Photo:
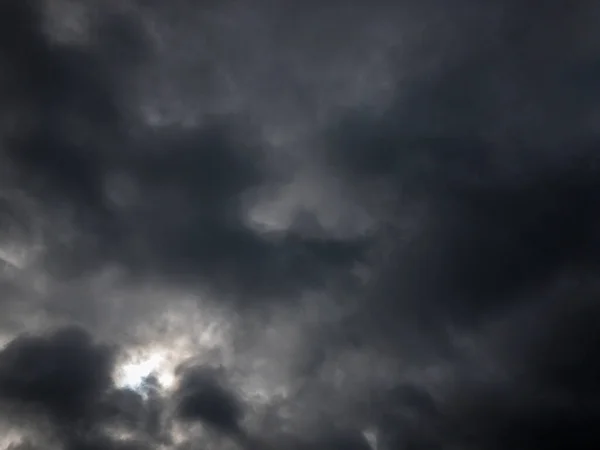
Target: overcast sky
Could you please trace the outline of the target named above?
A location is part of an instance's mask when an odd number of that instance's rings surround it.
[[[594,1],[545,0],[537,3],[513,0],[284,1],[266,0],[3,0],[0,11],[0,450],[501,450],[598,448],[600,415],[600,118],[600,9]]]

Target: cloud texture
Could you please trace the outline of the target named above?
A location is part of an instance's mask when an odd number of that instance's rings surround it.
[[[547,1],[534,8],[517,1],[397,2],[245,2],[8,0],[0,4],[0,341],[0,449],[244,450],[579,449],[598,448],[600,287],[596,274],[600,253],[599,105],[600,9],[592,2]]]

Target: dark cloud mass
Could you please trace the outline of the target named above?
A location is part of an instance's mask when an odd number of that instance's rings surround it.
[[[548,1],[535,6],[510,0],[363,2],[253,2],[7,0],[0,2],[0,340],[0,449],[120,450],[173,449],[317,450],[512,449],[598,448],[600,415],[600,287],[596,274],[600,261],[600,183],[597,76],[600,58],[599,7],[593,2]]]
[[[189,368],[183,376],[179,388],[178,415],[183,419],[200,421],[236,435],[240,432],[241,407],[234,395],[227,390],[217,378],[216,374],[209,373],[201,368]]]
[[[54,415],[73,419],[80,414],[87,403],[110,386],[111,366],[111,355],[108,349],[97,347],[90,341],[90,337],[80,329],[60,329],[47,338],[21,336],[10,342],[2,352],[2,390],[4,398],[21,400],[51,410]]]

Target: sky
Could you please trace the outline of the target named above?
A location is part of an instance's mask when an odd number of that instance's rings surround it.
[[[600,7],[594,1],[438,0],[358,1],[190,0],[3,0],[0,9],[0,450],[457,450],[596,449],[600,441],[600,279],[600,90]]]

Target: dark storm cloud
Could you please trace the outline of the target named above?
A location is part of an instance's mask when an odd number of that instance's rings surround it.
[[[340,431],[332,430],[312,439],[305,438],[289,442],[282,441],[290,448],[301,450],[324,450],[328,449],[335,450],[366,450],[370,448],[364,437],[357,432],[349,431]]]
[[[597,288],[576,281],[561,291],[555,280],[596,271],[598,260],[598,201],[597,130],[584,124],[597,108],[597,96],[589,90],[583,102],[573,100],[585,90],[572,72],[594,70],[588,63],[566,62],[564,53],[550,55],[539,40],[545,29],[542,25],[537,35],[520,28],[514,35],[511,20],[507,32],[494,47],[427,82],[417,83],[415,89],[392,104],[385,112],[359,111],[333,128],[334,149],[328,157],[340,176],[356,181],[356,194],[370,200],[392,193],[388,210],[379,211],[383,222],[401,223],[407,208],[425,203],[427,220],[408,245],[398,233],[402,226],[391,226],[393,236],[384,235],[385,255],[375,253],[372,302],[361,311],[374,315],[373,328],[405,355],[402,342],[411,337],[409,322],[418,317],[418,333],[429,334],[450,321],[463,327],[496,320],[513,323],[509,331],[500,332],[504,347],[496,370],[510,373],[509,380],[498,381],[494,373],[487,382],[468,381],[473,374],[464,373],[455,380],[459,394],[439,403],[440,413],[431,414],[422,404],[412,406],[404,400],[377,403],[383,414],[378,421],[384,448],[443,448],[454,445],[470,448],[551,448],[555,446],[595,447],[597,439],[594,426],[598,419],[596,363],[587,356],[596,354]],[[529,56],[544,60],[543,67],[529,65]],[[416,422],[398,413],[404,404]],[[466,362],[452,352],[456,368]],[[553,12],[545,19],[564,24]],[[487,355],[493,360],[499,357],[497,347]],[[473,373],[484,370],[467,365]],[[506,102],[510,93],[516,103]]]
[[[40,434],[69,449],[187,447],[213,446],[221,436],[248,450],[277,448],[361,450],[369,448],[368,431],[382,450],[454,448],[596,448],[598,415],[597,366],[598,290],[594,283],[556,283],[556,279],[578,279],[597,270],[600,189],[593,118],[598,107],[592,81],[597,71],[593,46],[580,44],[572,23],[585,16],[584,5],[572,13],[565,2],[549,2],[538,15],[509,1],[468,13],[465,1],[442,21],[430,7],[405,7],[393,11],[439,27],[414,45],[430,59],[445,51],[450,55],[425,77],[396,73],[405,61],[398,42],[387,42],[383,58],[397,57],[383,78],[398,78],[393,98],[371,109],[358,100],[314,107],[334,82],[318,83],[335,71],[331,59],[351,75],[362,65],[352,59],[353,35],[369,37],[361,23],[392,24],[392,9],[369,16],[366,9],[315,5],[286,13],[263,3],[245,17],[236,5],[197,7],[178,1],[163,19],[174,34],[198,13],[204,26],[184,33],[186,43],[209,28],[202,45],[214,48],[185,47],[207,67],[188,74],[176,66],[169,78],[212,80],[212,65],[241,71],[255,109],[208,115],[186,124],[150,125],[136,95],[139,73],[169,57],[170,47],[152,34],[152,3],[129,3],[120,12],[97,9],[85,44],[67,44],[49,35],[41,1],[8,1],[0,5],[0,62],[3,67],[1,169],[8,174],[2,183],[39,206],[45,251],[35,267],[59,282],[83,283],[107,265],[117,265],[132,284],[142,279],[191,291],[207,289],[235,315],[234,347],[220,377],[201,364],[184,369],[174,392],[161,387],[157,374],[149,376],[136,391],[118,387],[113,379],[120,349],[97,341],[87,330],[69,327],[45,334],[17,335],[0,353],[0,398],[8,421],[28,424],[35,448]],[[341,192],[369,214],[373,227],[355,238],[324,225],[309,207],[298,207],[284,230],[268,231],[248,226],[248,204],[270,189],[289,183],[297,165],[312,175],[335,178]],[[311,136],[293,146],[306,160],[283,157],[265,143],[260,121],[270,117],[301,122]],[[271,380],[264,392],[242,394],[243,377]],[[106,301],[91,293],[77,298],[79,310],[99,310]],[[161,325],[148,324],[162,344],[175,354]],[[158,303],[145,298],[133,323]],[[312,306],[299,300],[315,292],[327,294]],[[64,219],[71,234],[66,240],[53,231]],[[318,50],[306,21],[313,24],[324,44]],[[199,423],[216,432],[193,440]],[[186,314],[168,298],[165,312]],[[203,331],[191,326],[185,331],[192,342]],[[329,23],[338,19],[345,25],[331,35]],[[3,209],[6,224],[20,204]],[[173,103],[189,102],[174,88]],[[124,322],[120,337],[138,329]],[[243,328],[258,317],[257,331]],[[298,114],[289,114],[287,102],[298,106]],[[344,208],[325,199],[329,211]],[[552,38],[550,29],[559,30],[565,39]],[[313,195],[331,199],[322,187]],[[293,165],[282,170],[272,160]],[[273,68],[288,68],[279,78]],[[189,426],[182,437],[176,427]]]
[[[0,390],[3,398],[29,404],[63,420],[78,420],[90,403],[111,386],[112,356],[112,349],[96,345],[85,331],[75,328],[67,328],[58,331],[47,337],[29,336],[19,337],[8,344],[0,355],[1,372],[0,377]]]
[[[594,356],[598,350],[597,322],[600,309],[597,302],[598,290],[596,282],[581,277],[563,284],[553,284],[550,294],[547,288],[528,304],[521,306],[518,311],[498,320],[482,340],[489,339],[493,344],[488,348],[498,359],[498,369],[505,373],[503,383],[492,382],[494,377],[462,385],[451,399],[446,418],[451,433],[447,435],[449,442],[466,442],[474,448],[553,448],[567,446],[578,448],[595,448],[598,442],[596,427],[599,411],[597,377],[598,366]]]
[[[75,275],[115,261],[136,273],[145,272],[177,275],[208,280],[221,287],[234,286],[257,292],[294,291],[300,283],[322,283],[331,269],[349,267],[362,253],[363,243],[316,239],[304,239],[301,235],[269,240],[244,227],[241,194],[267,181],[263,161],[250,136],[241,135],[227,123],[239,121],[236,117],[216,118],[212,123],[187,129],[175,126],[156,131],[149,128],[131,134],[126,128],[132,124],[122,100],[131,72],[118,60],[131,53],[151,55],[137,29],[138,23],[127,17],[106,18],[96,30],[98,43],[90,48],[53,45],[43,33],[37,2],[25,2],[16,7],[9,2],[3,15],[5,39],[3,55],[12,71],[9,87],[29,123],[25,131],[9,136],[4,159],[20,176],[20,187],[44,203],[66,208],[74,215],[75,239],[66,245],[48,238],[48,267],[57,274]]]
[[[241,194],[268,181],[269,173],[252,137],[232,126],[244,118],[224,116],[187,129],[176,125],[157,129],[136,123],[135,112],[127,109],[125,92],[135,69],[129,55],[150,57],[135,21],[126,17],[102,18],[94,29],[92,46],[54,43],[44,31],[44,16],[40,2],[6,2],[2,7],[2,61],[9,70],[3,81],[7,102],[3,105],[7,128],[3,138],[2,159],[11,174],[8,184],[44,207],[33,215],[52,211],[42,222],[68,217],[71,234],[67,242],[45,230],[42,265],[49,275],[65,280],[75,280],[111,262],[125,268],[130,275],[186,282],[191,280],[243,298],[276,294],[297,295],[301,289],[331,282],[338,268],[349,270],[364,250],[365,241],[349,242],[319,233],[313,238],[295,232],[262,235],[245,227]],[[162,417],[167,410],[160,399],[143,399],[140,395],[113,387],[113,352],[95,344],[85,330],[65,329],[47,336],[18,337],[2,352],[3,370],[1,382],[4,400],[47,416],[55,437],[68,449],[119,448],[130,444],[110,436],[111,427],[123,428],[157,441],[163,440]],[[198,418],[230,433],[239,433],[238,400],[214,384],[199,392],[194,384],[194,392],[185,392],[178,409],[184,419]]]
[[[177,407],[178,415],[181,419],[191,421],[200,421],[221,431],[235,435],[241,433],[240,424],[242,417],[242,407],[235,395],[224,386],[223,381],[217,379],[219,375],[195,366],[185,370],[176,394],[179,398]]]
[[[160,441],[162,429],[153,418],[156,406],[162,400],[150,397],[144,398],[137,392],[116,388],[113,383],[114,362],[118,348],[95,342],[86,330],[75,327],[65,327],[44,335],[25,335],[17,337],[6,346],[0,354],[0,398],[6,408],[21,416],[16,418],[30,424],[33,431],[39,423],[39,431],[42,435],[60,442],[68,449],[120,449],[149,448],[143,439],[116,439],[107,431],[111,426],[137,433]],[[44,425],[49,419],[49,427]]]
[[[357,111],[342,120],[330,132],[334,148],[327,159],[342,177],[357,181],[357,194],[371,200],[394,192],[381,215],[384,221],[401,222],[406,210],[416,204],[427,204],[428,219],[414,242],[408,245],[393,237],[386,244],[392,247],[400,245],[390,269],[391,286],[383,282],[385,293],[401,291],[410,292],[420,300],[433,298],[449,304],[448,310],[461,316],[486,309],[529,286],[548,281],[567,266],[596,263],[599,185],[594,131],[582,129],[582,123],[596,105],[591,92],[585,102],[572,103],[572,97],[582,88],[576,79],[563,75],[571,70],[562,66],[561,55],[542,70],[522,65],[514,49],[522,39],[512,43],[500,36],[499,41],[482,55],[471,56],[438,74],[432,81],[418,82],[410,93],[401,95],[385,112]],[[541,109],[523,113],[527,101]],[[544,79],[544,84],[531,91],[537,76]],[[511,89],[517,103],[506,103]],[[545,111],[538,96],[551,105]]]
[[[188,131],[172,129],[150,136],[138,155],[134,155],[123,165],[124,173],[129,175],[142,198],[137,199],[137,204],[124,207],[124,242],[141,243],[143,249],[137,256],[132,248],[130,265],[134,271],[147,265],[147,270],[182,278],[197,277],[223,289],[233,285],[248,295],[295,291],[301,285],[321,283],[339,267],[348,269],[359,257],[367,244],[366,240],[347,241],[330,238],[309,238],[293,232],[280,235],[261,235],[245,226],[243,221],[242,192],[258,186],[266,179],[258,153],[235,137],[235,131],[217,124],[214,128]],[[121,246],[118,256],[128,258]]]

